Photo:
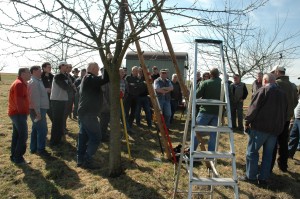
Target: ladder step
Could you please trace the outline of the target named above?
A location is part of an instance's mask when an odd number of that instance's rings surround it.
[[[211,159],[216,158],[230,158],[234,157],[234,154],[233,154],[229,152],[225,152],[211,151],[194,151],[192,154],[194,158],[213,158]]]
[[[196,104],[199,105],[226,105],[227,103],[223,101],[212,99],[196,99]]]
[[[202,185],[221,186],[236,186],[237,184],[237,183],[234,179],[230,178],[199,178],[193,177],[191,181],[191,184],[194,185]]]
[[[194,130],[197,132],[218,132],[231,133],[233,132],[232,129],[226,126],[213,126],[199,125],[195,125]]]

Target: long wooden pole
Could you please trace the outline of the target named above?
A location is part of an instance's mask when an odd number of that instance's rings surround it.
[[[157,107],[159,107],[157,103],[156,96],[156,95],[148,74],[148,70],[146,66],[142,51],[138,40],[137,38],[134,38],[136,47],[137,49],[138,55],[145,79],[150,97],[154,110],[154,112],[156,116],[156,120],[161,134],[162,140],[167,158],[169,159],[173,158],[171,156],[171,150],[173,149],[170,149],[167,142],[165,128],[164,130],[163,124],[160,117],[161,113],[161,110]],[[128,5],[128,4],[127,0],[125,0],[126,7],[128,19],[132,30],[132,35],[135,35],[135,30],[133,22]]]
[[[152,2],[153,2],[157,17],[161,27],[165,40],[168,47],[171,58],[174,65],[173,65],[177,74],[179,83],[184,97],[188,105],[189,95],[189,93],[187,88],[183,80],[180,69],[179,69],[176,57],[167,31],[163,18],[156,0],[152,0]]]

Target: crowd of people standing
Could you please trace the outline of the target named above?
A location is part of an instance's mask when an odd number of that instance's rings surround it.
[[[13,128],[10,160],[17,164],[26,163],[24,157],[28,136],[27,115],[29,115],[32,122],[32,130],[30,136],[30,153],[48,157],[52,155],[46,149],[46,138],[48,131],[46,114],[51,121],[50,146],[55,147],[62,144],[68,131],[66,124],[67,118],[78,119],[79,129],[77,148],[77,166],[89,169],[96,169],[100,167],[93,161],[93,157],[96,152],[101,141],[105,142],[109,140],[108,126],[110,117],[109,80],[108,73],[104,69],[99,76],[100,69],[98,64],[94,62],[88,64],[87,68],[80,71],[76,68],[72,70],[72,65],[62,61],[58,65],[58,72],[54,76],[51,72],[51,64],[46,62],[41,66],[34,66],[30,68],[20,68],[17,79],[12,83],[9,94],[8,114],[12,121]],[[261,184],[266,183],[276,162],[281,171],[286,172],[288,168],[288,158],[293,158],[298,146],[299,140],[300,118],[299,114],[300,100],[298,101],[297,87],[289,81],[285,68],[276,66],[269,74],[258,73],[257,78],[252,85],[252,92],[251,101],[245,118],[243,118],[244,101],[247,97],[248,91],[245,83],[241,82],[240,76],[235,74],[228,87],[231,109],[232,127],[236,130],[246,132],[249,136],[246,159],[246,174],[241,180],[253,182],[257,181]],[[137,127],[143,127],[141,123],[141,109],[145,112],[146,128],[152,129],[152,110],[145,79],[141,67],[133,66],[127,76],[125,68],[119,68],[120,86],[120,96],[124,101],[126,123],[130,134],[134,133],[132,128],[134,121]],[[177,74],[170,76],[167,70],[153,66],[151,77],[154,89],[168,129],[174,121],[174,114],[182,100],[182,96]],[[202,77],[198,71],[197,76],[197,87],[196,94],[197,98],[210,99],[220,99],[221,81],[218,68],[214,68],[208,73],[204,73]],[[218,107],[206,106],[199,106],[199,111],[195,122],[200,125],[209,125],[216,126],[218,119]],[[210,133],[208,151],[214,151],[216,143],[216,133]],[[262,168],[258,171],[259,150],[263,146]],[[195,138],[194,150],[198,147],[198,142]],[[271,113],[272,117],[268,117]]]
[[[77,166],[89,169],[96,169],[100,166],[93,161],[93,156],[96,152],[101,141],[106,143],[109,139],[108,127],[110,118],[109,83],[109,78],[106,71],[102,70],[99,76],[99,65],[93,62],[88,64],[87,68],[80,71],[76,68],[73,69],[71,64],[64,61],[58,64],[58,72],[54,75],[51,73],[52,65],[48,62],[43,63],[42,67],[38,66],[33,66],[30,68],[20,68],[17,80],[13,82],[10,89],[9,106],[8,113],[13,123],[13,130],[11,150],[11,159],[14,163],[19,164],[28,163],[23,157],[26,150],[26,144],[28,136],[27,116],[29,113],[32,124],[32,130],[30,136],[30,153],[46,157],[52,156],[46,149],[46,144],[48,129],[46,115],[48,115],[51,125],[49,147],[55,147],[59,146],[66,141],[66,134],[68,133],[67,122],[67,118],[78,120],[79,130],[77,145]],[[120,96],[124,101],[126,123],[128,127],[129,133],[133,133],[132,127],[134,120],[137,127],[141,127],[141,110],[143,109],[145,113],[145,118],[148,129],[152,128],[152,116],[151,105],[143,72],[140,67],[133,66],[129,75],[126,74],[126,68],[119,68],[120,80]],[[159,71],[157,67],[153,66],[152,80],[154,88],[157,93],[160,106],[166,119],[168,129],[178,105],[182,100],[180,87],[176,75],[172,75],[172,81],[168,76],[168,71],[163,69]]]

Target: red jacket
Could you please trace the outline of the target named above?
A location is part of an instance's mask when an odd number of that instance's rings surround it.
[[[19,76],[12,84],[10,88],[9,94],[8,109],[8,115],[11,116],[19,114],[24,114],[28,115],[29,113],[29,100],[27,88],[27,82],[24,82]]]

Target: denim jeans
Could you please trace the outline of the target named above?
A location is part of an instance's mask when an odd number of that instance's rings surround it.
[[[179,102],[179,100],[173,100],[175,99],[171,100],[171,114],[170,123],[172,123],[174,118],[174,115],[178,108]]]
[[[78,139],[77,158],[77,162],[79,163],[83,163],[84,161],[88,161],[88,162],[92,161],[92,157],[96,152],[100,143],[102,137],[100,130],[100,124],[97,115],[92,115],[86,114],[84,115],[79,115],[80,127],[79,135]]]
[[[261,180],[267,180],[269,177],[271,172],[272,155],[274,148],[276,144],[277,136],[267,133],[259,131],[253,130],[251,129],[249,133],[249,137],[248,142],[246,158],[246,174],[248,178],[252,180],[256,180],[258,174],[258,179]],[[263,153],[261,166],[259,174],[258,172],[259,150],[262,146],[263,146]]]
[[[62,137],[64,133],[64,115],[65,111],[66,101],[63,101],[51,100],[52,112],[52,124],[51,133],[50,144],[52,145],[56,145],[60,143],[62,139]]]
[[[204,125],[217,126],[218,122],[218,115],[209,114],[207,113],[203,113],[199,112],[196,119],[196,124],[199,125]],[[215,151],[216,137],[217,132],[211,132],[208,134],[204,132],[197,132],[195,133],[199,133],[200,136],[202,134],[206,135],[210,135],[210,137],[208,143],[208,151]],[[199,143],[198,144],[198,140],[195,135],[194,140],[194,151],[196,150]]]
[[[140,96],[137,98],[136,111],[135,115],[136,119],[136,124],[139,125],[140,125],[141,115],[141,108],[142,110],[142,107],[145,112],[146,119],[148,127],[151,127],[152,125],[151,117],[150,104],[149,98],[146,96]]]
[[[236,115],[238,116],[238,128],[241,129],[243,128],[243,102],[238,102],[234,103],[231,103],[231,109],[232,123],[232,127],[235,128],[237,127],[236,124]]]
[[[167,129],[168,128],[170,128],[170,124],[171,112],[171,107],[170,100],[162,99],[158,99],[160,107],[164,117]]]
[[[34,123],[34,120],[36,117],[35,111],[32,109],[30,109],[30,117],[32,121],[32,127],[30,144],[30,148],[31,152],[37,152],[35,151],[41,152],[45,150],[46,142],[46,138],[48,130],[47,128],[47,124],[46,117],[47,109],[40,109],[41,118],[42,119]]]
[[[26,144],[28,137],[28,136],[27,115],[12,115],[14,116],[10,116],[13,126],[12,140],[11,145],[11,159],[16,162],[22,162],[23,160],[23,155],[25,154],[26,150]]]
[[[293,127],[292,128],[290,132],[290,138],[288,146],[289,156],[292,157],[293,157],[297,149],[299,143],[300,131],[300,119],[298,118],[297,117],[294,121]]]

